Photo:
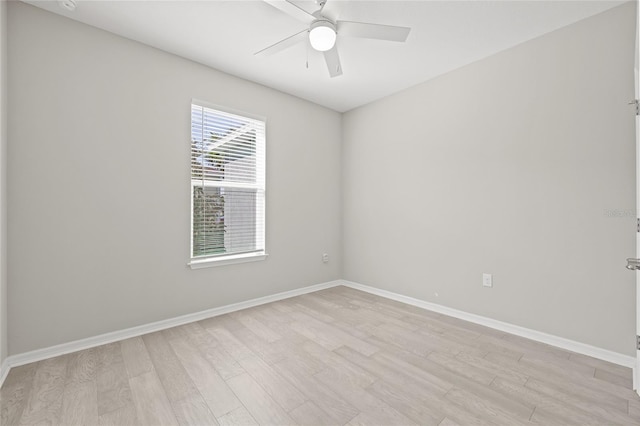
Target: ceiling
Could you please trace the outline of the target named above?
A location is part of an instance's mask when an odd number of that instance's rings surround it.
[[[70,18],[299,97],[341,112],[347,111],[404,89],[623,3],[619,1],[525,1],[521,0],[499,1],[430,1],[328,0],[325,10],[331,17],[342,20],[368,22],[412,27],[406,43],[342,37],[338,36],[338,45],[343,71],[343,76],[330,78],[322,54],[302,43],[271,56],[253,56],[256,52],[292,34],[304,30],[307,26],[262,1],[244,0],[157,1],[77,0],[77,9],[71,13],[59,6],[57,1],[29,1],[28,3]],[[310,13],[320,8],[313,0],[291,0]]]

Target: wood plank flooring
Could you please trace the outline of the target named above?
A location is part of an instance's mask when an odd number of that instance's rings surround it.
[[[640,398],[632,391],[630,369],[344,287],[337,287],[50,359],[12,369],[0,392],[0,425],[285,425],[527,425],[640,425]]]

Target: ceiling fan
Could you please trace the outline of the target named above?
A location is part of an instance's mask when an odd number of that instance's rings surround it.
[[[288,0],[264,0],[265,2],[296,19],[307,24],[309,28],[301,31],[255,53],[255,55],[271,55],[308,39],[313,49],[322,52],[330,74],[332,78],[342,75],[342,69],[336,44],[337,36],[344,37],[356,37],[401,42],[405,42],[411,29],[404,27],[368,23],[334,20],[330,19],[327,15],[323,13],[328,0],[316,0],[321,8],[311,14]]]

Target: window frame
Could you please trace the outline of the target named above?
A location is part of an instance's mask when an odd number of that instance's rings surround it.
[[[191,147],[190,151],[189,181],[190,203],[190,246],[189,251],[191,260],[186,264],[192,269],[198,269],[233,264],[266,260],[268,256],[266,252],[266,148],[266,133],[267,121],[265,117],[233,109],[197,99],[192,99],[189,105],[189,115],[190,131],[189,140],[192,140],[191,129],[193,125],[191,111],[194,106],[210,109],[223,114],[231,114],[245,119],[258,121],[262,123],[264,132],[261,139],[256,141],[256,149],[262,150],[262,161],[256,160],[256,174],[262,183],[262,187],[258,184],[248,186],[263,192],[263,199],[260,207],[258,202],[256,208],[256,233],[261,223],[260,230],[262,234],[263,248],[256,251],[194,257],[193,233],[194,223],[194,188],[199,185],[194,185],[193,170],[191,163]],[[245,185],[230,183],[230,185],[210,185],[214,187],[232,187]],[[262,146],[258,147],[261,142]]]

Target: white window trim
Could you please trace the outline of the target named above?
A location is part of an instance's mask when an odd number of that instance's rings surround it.
[[[187,264],[191,269],[197,269],[243,263],[267,260],[268,254],[262,251],[260,252],[231,255],[224,255],[217,257],[212,257],[193,260]]]
[[[267,123],[267,117],[260,115],[251,113],[241,110],[231,108],[217,104],[206,101],[200,100],[192,97],[191,103],[199,106],[216,110],[220,112],[234,115],[238,115],[249,119],[261,121]]]
[[[231,254],[200,258],[191,257],[187,265],[192,270],[243,263],[267,260],[268,255],[265,250],[249,253]],[[216,110],[220,112],[225,113],[242,116],[251,119],[261,121],[266,125],[267,122],[266,117],[228,108],[208,102],[192,98],[191,103],[199,106]],[[221,187],[225,186],[242,188],[251,186],[240,184],[227,183],[224,185],[215,183],[211,184],[208,181],[205,186]],[[266,242],[266,207],[264,202],[261,214],[264,219],[262,232]],[[266,157],[263,165],[262,163],[258,173],[262,173],[265,179],[264,186],[265,198],[266,196],[266,174],[264,169],[266,165]],[[193,186],[195,182],[192,180],[190,189],[191,205],[191,209],[193,209]],[[193,247],[192,234],[190,231],[190,251]],[[191,210],[191,218],[193,215],[193,210]],[[200,185],[203,183],[198,181]]]

